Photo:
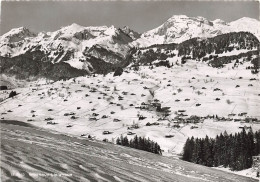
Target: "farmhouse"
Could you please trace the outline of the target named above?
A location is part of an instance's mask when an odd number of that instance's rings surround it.
[[[89,120],[92,121],[96,121],[99,120],[95,117],[90,117]]]
[[[243,113],[239,113],[238,116],[244,116],[248,114],[245,112],[241,112]]]
[[[103,131],[103,135],[111,134],[113,132],[107,131]]]
[[[174,137],[174,135],[165,135],[165,138],[170,138]]]
[[[120,122],[121,120],[115,118],[113,121],[114,122]]]
[[[134,135],[136,133],[134,133],[130,131],[129,132],[128,130],[127,135]]]

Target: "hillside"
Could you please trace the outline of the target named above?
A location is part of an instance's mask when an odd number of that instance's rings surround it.
[[[153,45],[146,48],[136,49],[135,53],[132,56],[134,61],[132,62],[139,64],[146,64],[151,63],[155,60],[159,60],[164,61],[171,58],[177,61],[181,64],[185,64],[187,59],[194,59],[192,60],[207,62],[209,66],[216,67],[223,67],[223,64],[226,64],[232,62],[232,60],[240,59],[241,57],[254,56],[252,55],[259,56],[259,48],[260,44],[258,39],[252,34],[247,32],[239,32],[237,33],[229,33],[220,35],[210,38],[205,39],[199,38],[194,38],[183,42],[179,44],[169,44]]]
[[[259,109],[259,81],[258,74],[252,74],[250,70],[246,69],[251,63],[238,64],[233,70],[235,60],[221,69],[210,67],[204,62],[198,62],[194,60],[189,60],[183,65],[174,64],[170,68],[163,66],[139,66],[139,70],[135,71],[135,67],[126,68],[121,76],[113,77],[113,74],[79,77],[65,81],[49,82],[31,82],[27,87],[14,89],[19,94],[13,98],[9,98],[3,101],[0,106],[1,118],[8,119],[16,119],[34,124],[38,126],[76,135],[89,134],[101,140],[107,138],[110,142],[121,135],[127,135],[129,131],[141,136],[149,137],[159,143],[166,154],[178,154],[182,152],[183,145],[188,137],[203,137],[207,136],[214,137],[225,130],[229,133],[240,131],[242,126],[250,126],[255,130],[260,129],[258,107]],[[4,100],[8,95],[10,91],[1,91]],[[108,136],[101,133],[107,130],[114,132]],[[158,123],[158,125],[147,126],[147,123]],[[165,138],[166,135],[173,135],[173,138]],[[212,119],[213,115],[218,115],[218,119]],[[49,120],[56,124],[48,124]],[[140,116],[147,117],[140,120]],[[198,127],[193,130],[192,126]],[[136,123],[139,128],[135,128]],[[242,57],[239,62],[243,61]]]
[[[172,158],[164,157],[138,150],[135,150],[114,145],[109,143],[104,143],[85,139],[81,137],[74,137],[33,127],[27,124],[16,121],[1,121],[1,180],[4,181],[87,181],[165,181],[206,181],[253,182],[257,180],[232,174],[215,169],[205,167],[189,163]]]

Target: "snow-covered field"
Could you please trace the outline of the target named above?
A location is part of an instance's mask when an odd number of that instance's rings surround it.
[[[29,83],[27,87],[14,89],[20,94],[11,99],[7,99],[0,103],[0,108],[1,118],[28,122],[34,125],[48,129],[79,136],[83,135],[88,136],[89,134],[93,137],[99,140],[107,139],[113,143],[121,135],[131,138],[135,135],[127,135],[129,131],[140,136],[148,137],[153,140],[159,143],[161,147],[164,151],[164,155],[176,155],[182,152],[183,145],[188,137],[206,137],[204,136],[214,137],[222,132],[233,133],[241,131],[240,127],[245,126],[251,126],[253,131],[260,130],[260,123],[256,122],[244,123],[246,117],[260,119],[260,116],[258,111],[260,103],[259,80],[257,75],[252,75],[249,70],[244,69],[248,64],[239,65],[238,68],[232,69],[232,63],[221,69],[212,68],[203,63],[191,61],[189,61],[183,66],[175,66],[171,68],[161,67],[155,67],[153,70],[148,67],[140,67],[140,71],[134,71],[127,68],[121,76],[114,78],[112,73],[105,76],[101,75],[80,77],[66,81],[60,81],[52,83],[42,82],[44,81]],[[221,118],[241,119],[242,122],[226,121],[207,118],[201,119],[199,123],[194,124],[180,123],[178,128],[173,126],[179,121],[175,117],[180,114],[180,110],[185,116],[179,116],[185,119],[193,115],[203,117],[215,115]],[[156,112],[156,109],[139,109],[143,102],[144,104],[153,103],[156,98],[162,107],[170,107],[170,112],[168,117],[164,118],[162,113]],[[152,123],[156,122],[160,125],[146,126],[147,122]],[[103,131],[109,131],[113,133],[104,136]],[[248,113],[242,117],[238,115],[244,112]],[[8,94],[3,94],[3,90],[1,95],[4,99]],[[138,130],[131,127],[138,124]],[[168,138],[164,137],[171,134],[174,137]],[[52,122],[56,124],[47,124],[47,122]],[[146,117],[143,121],[140,116]],[[214,91],[217,87],[220,90]],[[199,128],[190,128],[194,126]]]
[[[0,122],[1,126],[1,181],[42,181],[40,182],[80,181],[85,182],[104,181],[108,182],[113,181],[125,181],[156,182],[160,181],[199,182],[203,181],[218,182],[256,182],[257,180],[198,165],[180,160],[170,157],[165,157],[142,151],[93,140],[88,140],[83,138],[66,135],[56,132],[51,132],[41,128],[33,127],[24,123],[10,120]]]
[[[222,167],[216,167],[216,169],[228,172],[239,175],[244,176],[250,177],[256,179],[260,179],[255,176],[257,175],[256,172],[257,174],[256,170],[255,170],[252,168],[246,169],[239,171],[231,171],[230,169]],[[214,166],[213,168],[215,168]]]

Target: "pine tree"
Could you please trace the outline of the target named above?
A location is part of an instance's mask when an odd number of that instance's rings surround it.
[[[121,146],[122,144],[124,147],[124,139],[122,134],[120,137]]]
[[[147,139],[146,139],[143,137],[137,137],[137,135],[132,139],[129,141],[126,135],[124,138],[122,135],[116,139],[116,144],[121,145],[146,151],[161,155],[162,154],[161,149],[158,143],[155,142],[150,140],[149,138]]]
[[[138,149],[138,139],[137,135],[136,135],[133,140],[133,142],[134,148]]]
[[[199,151],[200,145],[199,144],[199,140],[197,137],[195,140],[193,153],[192,154],[192,160],[190,160],[194,163],[198,164],[199,162]]]
[[[254,156],[254,135],[251,127],[249,131],[247,134],[247,142],[246,140],[247,146],[247,152],[248,154],[246,164],[247,168],[250,168],[252,166],[253,162],[252,156]]]
[[[119,145],[121,145],[121,142],[119,138],[116,139],[116,144]]]
[[[229,166],[232,170],[236,164],[237,159],[237,155],[236,144],[237,146],[236,140],[237,134],[235,134],[235,136],[230,135],[230,161]]]
[[[258,131],[255,133],[254,146],[254,155],[256,155],[260,154],[260,131]]]
[[[126,135],[123,139],[124,146],[128,146],[127,147],[129,146],[129,142],[127,137]]]
[[[213,139],[209,139],[207,135],[204,141],[204,154],[205,152],[204,161],[204,165],[211,167],[213,166],[213,159],[214,161],[213,157],[214,159],[213,149],[214,141]]]
[[[221,149],[221,142],[219,137],[217,134],[216,139],[216,140],[213,147],[215,148],[213,149],[215,153],[214,158],[214,166],[216,167],[220,165],[221,163],[220,164]]]
[[[252,165],[252,156],[259,154],[260,150],[260,131],[255,132],[254,134],[252,130],[249,130],[247,133],[244,128],[242,132],[228,135],[225,131],[222,135],[222,133],[214,139],[209,139],[207,135],[204,139],[193,138],[188,138],[184,146],[183,153],[183,160],[189,161],[194,163],[201,164],[207,166],[218,166],[222,165],[225,167],[230,167],[231,170],[240,170],[250,168]]]
[[[188,138],[185,143],[183,150],[183,154],[182,159],[186,161],[190,161],[189,162],[191,161],[190,155],[191,157],[193,152],[191,149],[191,140]]]
[[[223,149],[223,154],[222,152],[223,158],[223,163],[222,163],[224,167],[228,167],[229,163],[230,155],[230,142],[229,137],[226,131],[224,131],[223,135],[224,139],[223,144],[224,142]]]

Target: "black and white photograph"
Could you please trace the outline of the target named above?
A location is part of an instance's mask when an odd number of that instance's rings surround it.
[[[38,1],[34,0],[2,0],[0,4],[0,146],[0,181],[5,182],[232,182],[260,182],[260,84],[259,80],[260,58],[260,11],[259,1],[223,1],[135,0],[63,0],[59,1],[51,0]]]

